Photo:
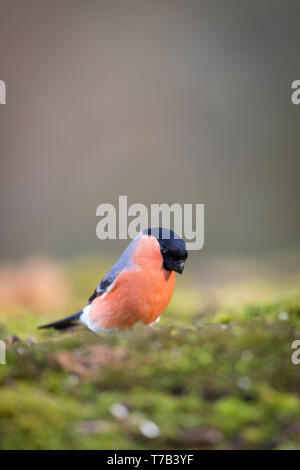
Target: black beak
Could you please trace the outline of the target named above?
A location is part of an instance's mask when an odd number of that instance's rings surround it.
[[[175,271],[180,274],[182,274],[184,269],[184,266],[185,262],[183,261],[179,261],[181,262],[178,262],[174,268],[174,272]]]

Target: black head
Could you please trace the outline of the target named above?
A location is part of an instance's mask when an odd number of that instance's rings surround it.
[[[175,271],[182,274],[184,267],[185,262],[188,256],[185,243],[176,233],[171,230],[160,228],[150,228],[143,231],[148,234],[156,237],[159,243],[161,252],[163,259],[163,267],[168,271]]]

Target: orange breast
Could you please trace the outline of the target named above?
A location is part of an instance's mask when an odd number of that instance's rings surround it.
[[[154,322],[164,311],[172,297],[175,285],[175,273],[164,270],[162,266],[162,258],[159,245],[155,237],[144,236],[137,243],[133,255],[133,269],[121,273],[118,277],[111,291],[105,295],[97,297],[92,303],[90,313],[90,318],[93,323],[101,328],[110,329],[117,328],[123,330],[131,327],[135,323],[140,320],[147,324]]]

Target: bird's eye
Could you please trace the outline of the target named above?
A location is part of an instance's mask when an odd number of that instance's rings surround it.
[[[162,248],[161,251],[162,254],[165,255],[168,253],[168,250],[164,248]]]

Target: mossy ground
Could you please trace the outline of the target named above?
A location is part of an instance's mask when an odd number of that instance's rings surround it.
[[[182,277],[178,283],[174,299],[157,326],[150,329],[140,326],[125,334],[102,334],[98,337],[81,327],[65,334],[54,331],[38,331],[37,326],[43,322],[75,312],[89,295],[94,282],[94,267],[74,266],[70,273],[77,297],[67,311],[51,314],[45,311],[38,314],[24,310],[0,312],[1,336],[7,343],[6,365],[0,365],[0,449],[140,449],[213,448],[217,449],[246,448],[300,448],[300,367],[291,362],[291,343],[300,337],[300,290],[290,287],[289,292],[272,294],[268,302],[260,300],[251,303],[213,304],[194,285],[192,289]],[[152,439],[145,430],[150,422],[155,423]],[[241,293],[233,285],[231,292],[233,299]],[[114,410],[121,409],[122,416]]]

